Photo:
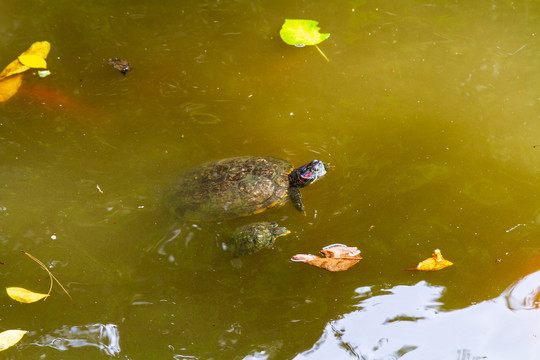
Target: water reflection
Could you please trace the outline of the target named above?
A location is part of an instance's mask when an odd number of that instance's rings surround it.
[[[119,337],[119,333],[116,325],[112,324],[91,324],[93,325],[73,326],[65,326],[52,332],[52,334],[46,334],[40,337],[37,341],[31,344],[41,347],[49,347],[57,350],[64,351],[74,348],[89,347],[96,347],[108,355],[113,356],[120,354]]]
[[[503,295],[505,296],[509,308],[513,310],[530,310],[539,308],[540,298],[540,270],[527,276],[507,289]]]
[[[525,277],[511,286],[498,297],[458,310],[445,312],[441,307],[440,299],[446,289],[441,286],[434,286],[422,281],[412,286],[397,286],[383,291],[383,294],[370,297],[372,288],[362,288],[356,290],[361,301],[358,305],[359,310],[346,314],[340,319],[332,322],[327,325],[322,336],[311,349],[297,356],[295,360],[308,359],[351,358],[376,359],[537,359],[540,353],[540,314],[539,308],[540,270]]]

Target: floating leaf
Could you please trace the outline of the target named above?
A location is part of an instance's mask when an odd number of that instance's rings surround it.
[[[280,31],[280,36],[283,41],[289,45],[300,47],[307,46],[305,45],[315,46],[324,58],[328,61],[330,61],[317,45],[328,38],[331,34],[327,33],[320,33],[319,31],[318,22],[313,20],[297,19],[286,19]]]
[[[28,332],[24,330],[8,330],[0,333],[0,351],[6,350],[8,348],[14,345],[21,340],[23,336]]]
[[[22,74],[17,74],[0,80],[0,103],[6,101],[14,95],[16,94],[22,82]]]
[[[7,293],[9,297],[22,303],[32,303],[44,299],[50,295],[46,294],[36,293],[26,289],[18,287],[10,287],[6,289]]]
[[[20,61],[21,56],[24,59],[31,55],[29,59],[30,63],[36,62],[35,58],[36,56],[40,58],[44,61],[47,57],[50,51],[50,43],[46,41],[36,42],[34,43],[16,59],[9,64],[0,74],[0,79],[16,74],[24,72],[31,68],[33,66],[27,66]],[[43,67],[42,65],[37,67]]]
[[[292,257],[291,260],[299,262],[303,262],[332,272],[343,271],[347,270],[357,264],[362,258],[357,247],[348,247],[342,244],[334,244],[323,248],[319,253],[326,257],[322,258],[309,254],[297,254]]]
[[[0,74],[0,102],[4,102],[10,98],[16,93],[20,86],[22,81],[21,73],[33,68],[46,68],[46,63],[45,58],[47,57],[50,50],[50,43],[46,41],[34,43],[16,59],[6,66]]]
[[[293,19],[286,19],[280,31],[280,36],[285,43],[296,46],[316,45],[327,39],[331,35],[328,33],[320,33],[319,31],[318,22],[313,20]]]
[[[0,80],[2,80],[10,76],[24,72],[30,69],[30,68],[24,65],[17,59],[13,61],[0,73]]]
[[[35,55],[31,54],[29,55],[21,55],[17,58],[22,64],[30,68],[47,68],[47,65],[45,59],[44,59],[38,55]]]
[[[46,59],[50,51],[50,47],[51,47],[50,43],[47,41],[43,41],[39,42],[34,43],[24,52],[20,55],[35,55],[39,56],[44,59]]]
[[[436,249],[432,255],[432,257],[420,262],[415,268],[410,268],[406,269],[408,270],[433,271],[440,270],[446,267],[453,265],[453,263],[443,258],[443,257],[439,249]]]

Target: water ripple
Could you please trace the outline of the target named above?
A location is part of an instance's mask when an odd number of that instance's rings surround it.
[[[540,300],[540,271],[538,271],[524,277],[524,278],[520,280],[507,289],[503,294],[506,299],[508,307],[513,310],[530,310],[539,308]]]
[[[96,347],[110,356],[114,356],[120,354],[119,337],[119,333],[116,324],[101,324],[97,324],[78,326],[64,326],[60,329],[55,330],[52,334],[47,334],[40,337],[37,341],[31,344],[43,347],[49,347],[61,351],[66,351],[72,348],[88,347]]]

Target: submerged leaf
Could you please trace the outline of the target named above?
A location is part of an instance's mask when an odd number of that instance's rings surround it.
[[[280,36],[285,43],[296,46],[316,45],[327,39],[331,35],[328,33],[320,33],[319,31],[318,22],[313,20],[295,19],[286,19],[280,31]]]
[[[44,299],[50,295],[46,294],[36,293],[26,289],[18,287],[10,287],[6,288],[7,294],[13,299],[23,303],[32,303]]]
[[[14,95],[16,94],[22,82],[22,74],[17,74],[0,80],[0,103],[6,101]]]
[[[0,351],[2,351],[14,345],[21,340],[23,336],[28,332],[24,330],[8,330],[0,333]]]
[[[309,254],[297,254],[292,257],[291,260],[299,262],[303,262],[332,272],[343,271],[347,270],[357,264],[362,258],[357,247],[347,247],[346,245],[338,244],[334,244],[324,248],[319,253],[326,257],[322,258]]]
[[[432,255],[432,257],[420,262],[415,268],[410,268],[406,269],[408,270],[433,271],[440,270],[446,267],[453,265],[453,263],[443,258],[443,257],[439,249],[436,249]]]
[[[31,55],[21,55],[17,58],[22,64],[30,68],[47,68],[47,65],[45,59],[37,55],[29,54]]]

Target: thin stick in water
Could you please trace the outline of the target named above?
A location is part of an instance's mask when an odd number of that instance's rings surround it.
[[[316,48],[319,52],[326,60],[328,63],[329,61],[328,57],[323,53],[323,52],[316,44],[315,46]]]

